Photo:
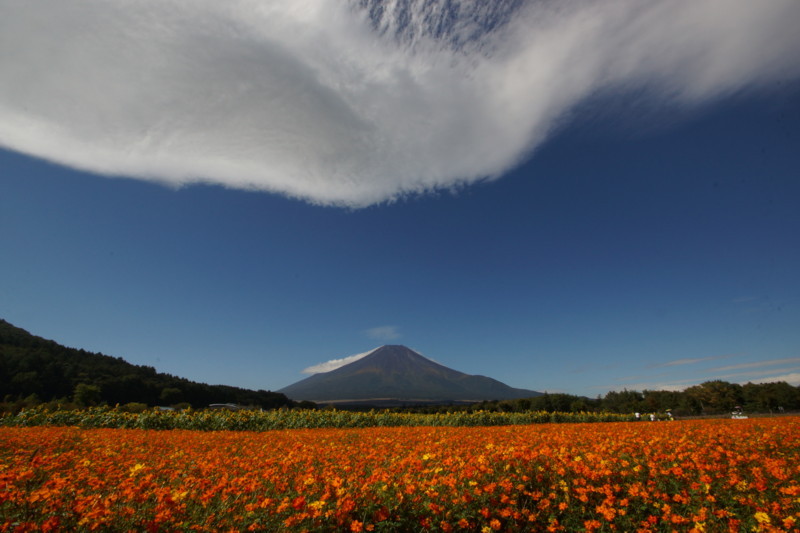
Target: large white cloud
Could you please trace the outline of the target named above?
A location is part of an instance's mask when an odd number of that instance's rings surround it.
[[[411,194],[497,177],[527,156],[580,101],[599,92],[646,88],[648,96],[677,104],[692,103],[798,76],[800,69],[800,3],[796,0],[654,0],[461,2],[301,0],[139,0],[119,2],[100,0],[0,0],[0,146],[101,174],[133,176],[178,185],[199,181],[281,193],[323,204],[362,206]]]

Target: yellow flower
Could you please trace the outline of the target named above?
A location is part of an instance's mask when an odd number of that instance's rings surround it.
[[[772,521],[771,520],[768,514],[764,512],[756,512],[754,516],[756,520],[757,520],[759,524],[768,524]]]

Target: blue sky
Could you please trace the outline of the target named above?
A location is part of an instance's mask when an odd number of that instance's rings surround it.
[[[680,389],[707,380],[800,382],[800,63],[795,32],[781,23],[799,4],[774,2],[759,27],[746,3],[733,2],[721,26],[703,12],[657,1],[632,21],[613,9],[621,3],[576,3],[575,13],[517,12],[521,24],[546,19],[538,40],[510,26],[474,37],[474,49],[453,48],[438,35],[401,46],[326,2],[310,2],[303,14],[278,11],[284,28],[302,28],[313,37],[304,42],[294,30],[265,41],[245,1],[223,14],[200,2],[187,19],[224,22],[241,33],[234,45],[227,33],[213,34],[221,51],[212,70],[196,65],[195,50],[172,43],[198,37],[176,23],[165,38],[130,37],[166,51],[165,79],[136,82],[145,53],[113,61],[114,75],[102,73],[106,37],[75,44],[69,69],[44,72],[48,36],[14,35],[30,41],[31,56],[0,56],[21,81],[0,86],[0,226],[0,317],[43,337],[203,382],[276,390],[305,377],[302,369],[387,344],[404,344],[458,371],[491,376],[512,386],[595,396],[614,389]],[[685,50],[661,47],[647,28],[673,8],[676,32],[691,16],[709,40],[684,36]],[[51,31],[71,47],[72,25],[108,23],[90,2],[74,1],[70,15]],[[197,77],[241,98],[213,109],[211,97],[185,91]],[[0,4],[5,17],[45,25],[37,10]],[[582,9],[602,9],[599,27],[587,42]],[[536,61],[544,55],[569,57],[575,72]],[[155,2],[138,14],[145,21],[170,16]],[[282,76],[253,79],[252,65],[278,69]],[[643,52],[621,59],[620,46],[640,42]],[[362,52],[353,39],[377,39],[371,52]],[[209,104],[173,109],[182,96]],[[443,70],[443,57],[472,59]],[[117,77],[128,75],[130,88],[118,94]],[[364,81],[380,65],[390,73]],[[575,29],[575,40],[563,43],[565,29]],[[155,120],[142,101],[162,110]],[[730,35],[744,24],[753,35]],[[699,2],[713,15],[719,3]],[[621,26],[632,34],[617,44]],[[322,50],[309,44],[321,39],[330,45]],[[83,99],[88,87],[104,88]],[[473,87],[473,78],[494,75]]]

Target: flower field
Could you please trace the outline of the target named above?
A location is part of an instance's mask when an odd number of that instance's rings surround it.
[[[45,427],[0,427],[0,531],[221,531],[633,531],[800,531],[800,419],[793,417],[740,420],[706,420],[667,422],[610,422],[602,424],[572,423],[482,427],[375,427],[348,429],[295,429],[255,432]]]

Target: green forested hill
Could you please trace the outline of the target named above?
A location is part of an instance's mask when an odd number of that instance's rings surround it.
[[[232,403],[270,408],[292,405],[284,394],[261,390],[257,391],[228,386],[201,384],[167,374],[157,372],[153,367],[130,364],[121,358],[65,347],[53,341],[41,338],[0,319],[0,399],[6,402],[29,398],[41,401],[59,400],[64,402],[123,404],[135,402],[153,406],[187,403],[196,408],[204,407],[212,403]]]

